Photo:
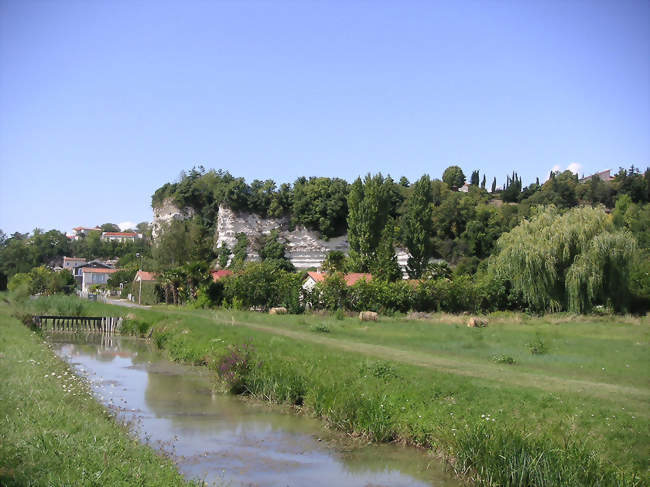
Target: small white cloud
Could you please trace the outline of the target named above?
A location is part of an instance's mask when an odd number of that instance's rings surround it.
[[[561,170],[561,166],[557,164],[551,168],[551,172],[560,172]]]
[[[578,174],[579,170],[582,168],[581,164],[574,162],[572,163],[571,163],[567,166],[567,170],[568,170],[575,174]]]
[[[124,222],[118,223],[118,227],[123,231],[129,229],[135,229],[136,225],[138,225],[134,222],[130,221],[126,221]]]

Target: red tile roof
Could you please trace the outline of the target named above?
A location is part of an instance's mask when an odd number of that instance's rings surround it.
[[[214,283],[215,282],[223,278],[228,276],[233,275],[233,271],[229,270],[212,270],[211,273]]]
[[[118,271],[117,269],[94,268],[88,267],[84,267],[80,270],[84,273],[114,273]]]
[[[141,271],[137,271],[136,275],[133,280],[137,280],[140,278],[139,280],[145,281],[156,281],[157,279],[158,274],[153,272]]]
[[[372,275],[368,273],[350,273],[343,276],[345,282],[347,286],[351,286],[360,280],[364,279],[369,282],[372,280]],[[316,283],[324,281],[327,276],[327,273],[312,272],[308,272],[309,277],[311,277]]]

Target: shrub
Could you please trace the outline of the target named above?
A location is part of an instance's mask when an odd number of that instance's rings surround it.
[[[229,351],[224,356],[220,358],[217,371],[221,379],[226,382],[231,392],[237,394],[248,392],[246,383],[247,377],[253,365],[252,361],[253,347],[249,344],[242,344],[244,345],[230,347]]]
[[[536,335],[535,339],[527,344],[528,349],[531,354],[536,355],[540,355],[548,353],[548,347],[543,339],[540,335]]]
[[[496,363],[503,364],[507,364],[512,365],[516,364],[516,360],[512,357],[507,355],[493,355],[491,358],[492,361]]]

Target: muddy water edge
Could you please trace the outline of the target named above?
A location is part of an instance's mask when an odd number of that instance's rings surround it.
[[[187,366],[170,362],[152,344],[133,338],[92,334],[69,334],[51,333],[46,336],[55,352],[74,366],[78,374],[88,379],[97,398],[122,421],[130,423],[140,439],[173,458],[179,469],[187,478],[202,480],[208,485],[249,486],[387,486],[435,486],[454,487],[460,485],[444,468],[440,460],[419,449],[390,444],[383,445],[371,444],[325,429],[320,421],[274,408],[262,403],[214,391],[214,376],[204,368]]]

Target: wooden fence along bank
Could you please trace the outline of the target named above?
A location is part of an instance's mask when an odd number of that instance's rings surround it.
[[[123,317],[89,317],[67,316],[36,315],[32,317],[34,326],[43,329],[50,329],[54,331],[84,331],[104,333],[115,333],[121,328],[123,321]]]

